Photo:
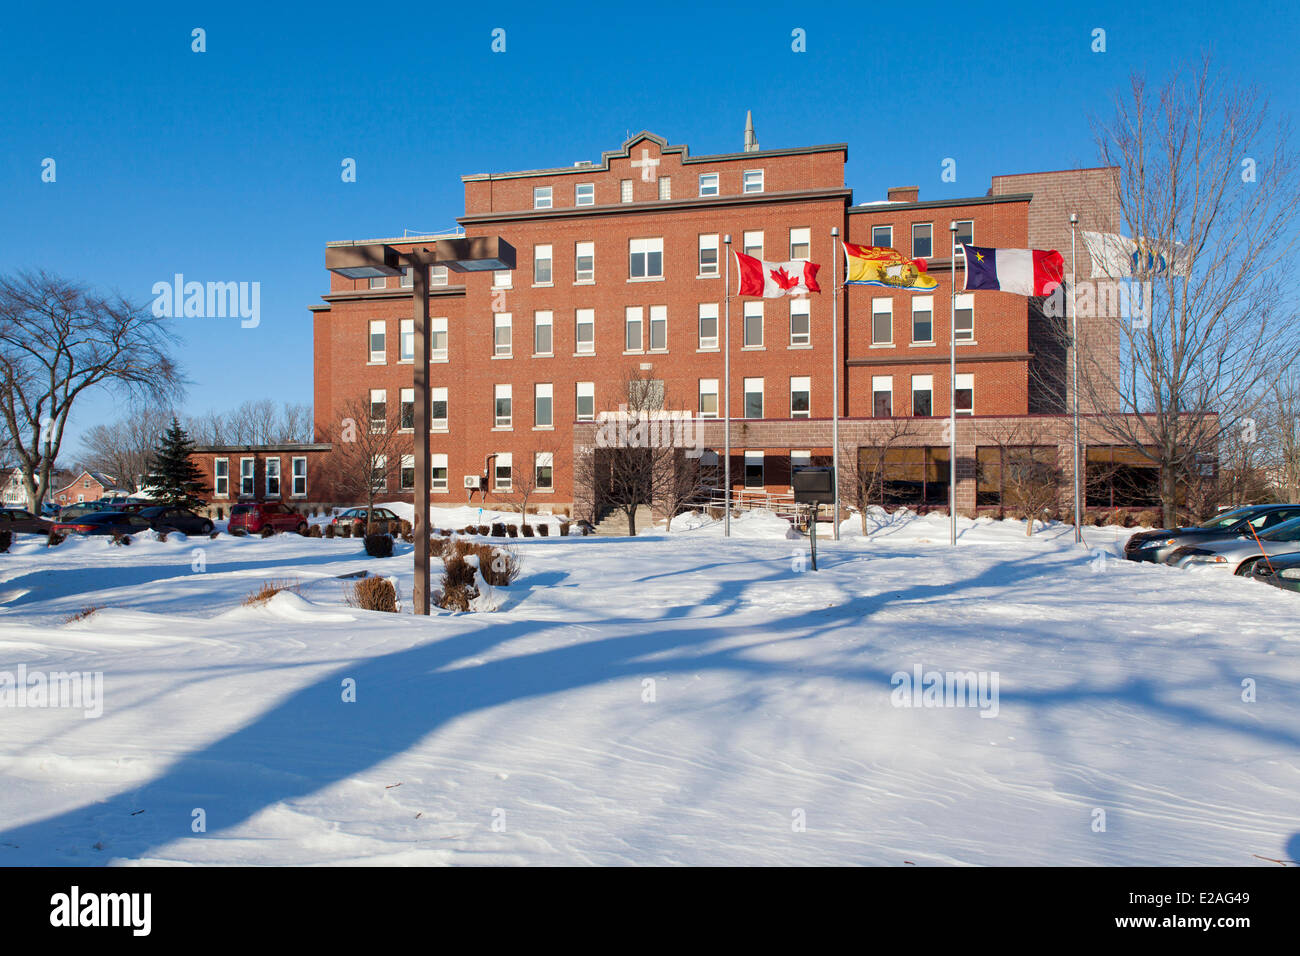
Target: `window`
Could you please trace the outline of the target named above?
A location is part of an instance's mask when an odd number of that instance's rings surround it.
[[[699,176],[699,197],[710,197],[719,195],[719,173],[701,173]]]
[[[790,233],[790,253],[789,258],[792,260],[810,258],[810,228],[791,228]]]
[[[412,362],[414,358],[414,319],[401,319],[399,327],[399,360],[403,362]]]
[[[933,377],[929,375],[912,375],[912,415],[918,417],[927,417],[933,415]]]
[[[535,384],[534,407],[534,428],[553,428],[553,385],[548,383]]]
[[[744,487],[748,489],[760,489],[764,487],[764,453],[760,451],[745,451],[744,456]]]
[[[229,498],[229,458],[215,458],[214,463],[214,496],[218,498]]]
[[[493,289],[508,289],[512,287],[512,274],[511,270],[493,270]]]
[[[576,420],[581,421],[594,421],[595,415],[594,382],[577,382],[576,387]]]
[[[764,170],[748,170],[743,172],[742,183],[742,192],[747,194],[764,192]]]
[[[400,488],[403,490],[409,490],[414,488],[415,484],[415,462],[414,455],[402,455],[400,458]]]
[[[549,186],[533,187],[533,209],[551,209],[553,204],[552,187]]]
[[[643,309],[639,307],[627,307],[625,311],[625,351],[632,352],[642,351],[642,339]]]
[[[553,471],[553,453],[547,452],[537,452],[534,456],[534,485],[536,491],[550,491],[554,490]]]
[[[635,279],[663,277],[663,238],[653,238],[651,239],[631,239],[629,247],[629,277]]]
[[[497,313],[494,317],[494,355],[509,358],[512,354],[512,313]]]
[[[386,455],[377,455],[372,458],[371,467],[371,486],[374,491],[381,491],[387,488],[387,459]]]
[[[790,418],[810,418],[810,399],[811,381],[810,377],[791,377],[790,382]]]
[[[912,343],[933,343],[933,296],[926,296],[915,296],[911,297],[912,313]]]
[[[593,183],[580,183],[575,185],[575,206],[587,206],[594,205],[595,199]]]
[[[890,345],[893,341],[893,299],[871,299],[871,345]]]
[[[446,431],[448,425],[448,387],[436,387],[431,389],[430,412],[430,430]]]
[[[650,306],[649,314],[650,318],[650,341],[649,346],[651,351],[667,351],[667,307],[663,305]]]
[[[623,203],[631,203],[633,200],[633,180],[629,179],[625,179],[620,181],[620,201]]]
[[[743,311],[744,315],[743,328],[743,348],[758,348],[763,346],[763,301],[745,301]]]
[[[670,177],[662,176],[658,178],[658,200],[671,200],[671,182]]]
[[[430,286],[447,286],[449,283],[449,271],[447,267],[439,265],[430,266],[429,279]]]
[[[370,393],[370,433],[375,434],[383,433],[387,427],[386,390],[380,390],[372,389]]]
[[[369,278],[369,289],[385,289],[387,285],[387,276],[377,276]]]
[[[255,493],[254,479],[255,471],[255,460],[252,457],[240,459],[240,497],[252,497]]]
[[[404,268],[400,280],[400,284],[401,288],[413,288],[413,277],[412,268],[408,266]]]
[[[698,321],[699,331],[699,350],[716,350],[719,344],[718,339],[719,307],[717,303],[700,303],[699,308],[699,317]]]
[[[958,374],[955,379],[955,410],[957,414],[973,415],[973,400],[974,374]]]
[[[964,259],[964,253],[963,244],[973,244],[974,240],[973,231],[973,220],[962,220],[956,222],[957,228],[954,241],[955,245],[953,255],[954,259]]]
[[[576,309],[575,314],[575,352],[579,354],[591,354],[595,353],[594,340],[594,309]]]
[[[792,450],[790,453],[790,463],[791,473],[811,466],[811,450]]]
[[[881,247],[892,247],[893,243],[892,230],[892,225],[878,225],[872,227],[872,246]]]
[[[534,284],[541,285],[548,285],[552,283],[552,245],[538,245],[534,247]]]
[[[912,258],[930,258],[933,254],[932,223],[912,224]]]
[[[506,384],[504,385],[496,385],[494,389],[495,402],[494,419],[494,427],[501,428],[512,428],[512,385]]]
[[[699,236],[699,277],[716,277],[719,273],[719,236],[715,234]]]
[[[594,242],[589,241],[575,243],[575,281],[582,283],[594,281]]]
[[[448,490],[448,456],[444,454],[432,454],[431,459],[431,491],[444,492]]]
[[[508,453],[498,453],[494,460],[494,489],[509,491],[512,487],[512,455]]]
[[[973,320],[974,306],[974,296],[970,294],[957,294],[955,304],[955,337],[957,341],[974,341],[974,324]]]
[[[701,418],[719,418],[719,384],[718,379],[699,379],[699,414]]]
[[[399,428],[403,430],[412,430],[414,426],[414,417],[415,405],[414,388],[401,388],[399,397],[400,401],[399,412]]]
[[[386,325],[384,320],[371,320],[369,324],[369,363],[386,363]]]
[[[744,395],[744,418],[752,418],[757,419],[763,417],[763,378],[745,378],[743,383]]]
[[[872,376],[873,413],[874,417],[892,417],[892,398],[893,380],[892,376]]]
[[[793,298],[789,299],[790,307],[790,346],[805,346],[810,344],[810,301],[806,298]]]
[[[291,496],[297,498],[307,497],[307,458],[303,456],[291,457]]]
[[[430,318],[429,334],[430,338],[431,361],[446,362],[448,357],[448,319],[444,317]]]
[[[549,311],[536,311],[534,315],[534,343],[533,350],[535,356],[548,356],[553,354],[553,313]]]
[[[743,233],[743,239],[742,250],[745,255],[761,259],[763,255],[764,235],[762,231],[748,231]]]
[[[659,410],[663,408],[665,395],[665,384],[663,380],[645,379],[636,379],[628,382],[628,406],[635,410]]]

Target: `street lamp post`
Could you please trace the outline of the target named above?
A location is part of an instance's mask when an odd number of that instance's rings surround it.
[[[1078,360],[1077,313],[1075,297],[1076,268],[1075,257],[1075,239],[1078,222],[1077,214],[1070,213],[1071,237],[1071,275],[1069,305],[1071,320],[1072,390],[1073,396],[1073,447],[1074,539],[1076,543],[1082,543],[1081,519],[1080,438]]]
[[[415,615],[429,614],[430,574],[429,514],[431,473],[429,416],[430,412],[429,366],[431,345],[428,338],[429,300],[429,268],[440,264],[457,273],[513,269],[516,263],[515,249],[499,237],[466,237],[415,243],[412,247],[399,249],[384,243],[332,243],[326,247],[326,268],[346,278],[355,279],[399,275],[408,267],[412,274],[414,341],[413,385],[414,389],[415,533],[413,608]]]

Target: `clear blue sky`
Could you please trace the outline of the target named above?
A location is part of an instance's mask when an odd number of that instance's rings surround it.
[[[1295,112],[1294,7],[1279,0],[1251,4],[1242,12],[1204,3],[1127,3],[1075,6],[1036,3],[957,4],[919,16],[916,4],[781,4],[484,5],[484,14],[457,4],[402,5],[329,2],[305,4],[7,4],[0,39],[0,272],[39,266],[152,302],[151,285],[181,271],[188,279],[261,282],[261,326],[245,331],[236,319],[179,319],[180,358],[191,380],[186,411],[231,407],[250,397],[311,402],[311,305],[326,288],[324,242],[448,228],[463,210],[461,174],[566,165],[619,146],[628,132],[649,129],[700,154],[739,150],[745,110],[751,109],[764,148],[844,141],[850,145],[846,178],[858,202],[882,197],[889,185],[920,184],[923,199],[984,194],[993,174],[1094,164],[1088,114],[1107,114],[1111,96],[1135,69],[1158,78],[1209,48],[1234,81],[1257,84],[1280,111]],[[116,416],[109,402],[89,401],[76,413],[64,458],[75,456],[81,430]],[[357,159],[357,183],[340,181],[342,158]],[[944,157],[958,160],[956,184],[939,180]],[[807,30],[807,53],[791,52],[791,30]],[[43,158],[57,161],[57,183],[40,182]],[[506,29],[506,53],[491,53],[491,30]],[[206,29],[207,53],[190,51],[194,27]],[[1095,27],[1106,29],[1106,53],[1090,50]]]

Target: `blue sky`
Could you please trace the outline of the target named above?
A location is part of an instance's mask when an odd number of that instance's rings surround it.
[[[187,279],[261,282],[261,325],[243,330],[237,319],[178,319],[179,356],[191,380],[185,411],[233,407],[248,397],[311,402],[311,306],[325,289],[324,242],[450,228],[463,209],[461,174],[566,165],[619,146],[629,132],[649,129],[700,154],[739,150],[746,108],[751,109],[764,148],[844,141],[850,145],[846,179],[858,202],[881,198],[889,185],[919,184],[923,199],[984,194],[992,174],[1095,164],[1088,115],[1106,116],[1113,92],[1137,69],[1158,78],[1209,48],[1233,81],[1257,85],[1279,111],[1294,112],[1291,9],[1281,2],[1250,4],[1248,17],[1226,16],[1222,4],[1127,2],[1075,6],[1032,3],[962,4],[918,18],[916,5],[669,4],[570,6],[500,3],[484,14],[453,5],[279,4],[11,4],[0,37],[0,272],[39,266],[150,302],[152,284],[181,271]],[[117,415],[102,399],[78,409],[63,458],[75,456],[81,430]],[[939,180],[945,157],[957,159],[957,183]],[[340,181],[343,157],[357,160],[357,182]],[[491,53],[491,30],[506,29],[506,53]],[[807,53],[791,51],[791,30],[806,29]],[[194,27],[206,29],[207,52],[190,51]],[[57,162],[57,182],[40,182],[44,157]],[[1106,53],[1092,53],[1092,30],[1106,29]]]

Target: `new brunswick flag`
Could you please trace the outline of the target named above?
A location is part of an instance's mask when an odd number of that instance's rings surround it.
[[[846,284],[873,285],[904,291],[926,292],[935,289],[939,283],[928,275],[925,259],[907,259],[896,249],[885,247],[864,246],[843,242],[846,261]]]

